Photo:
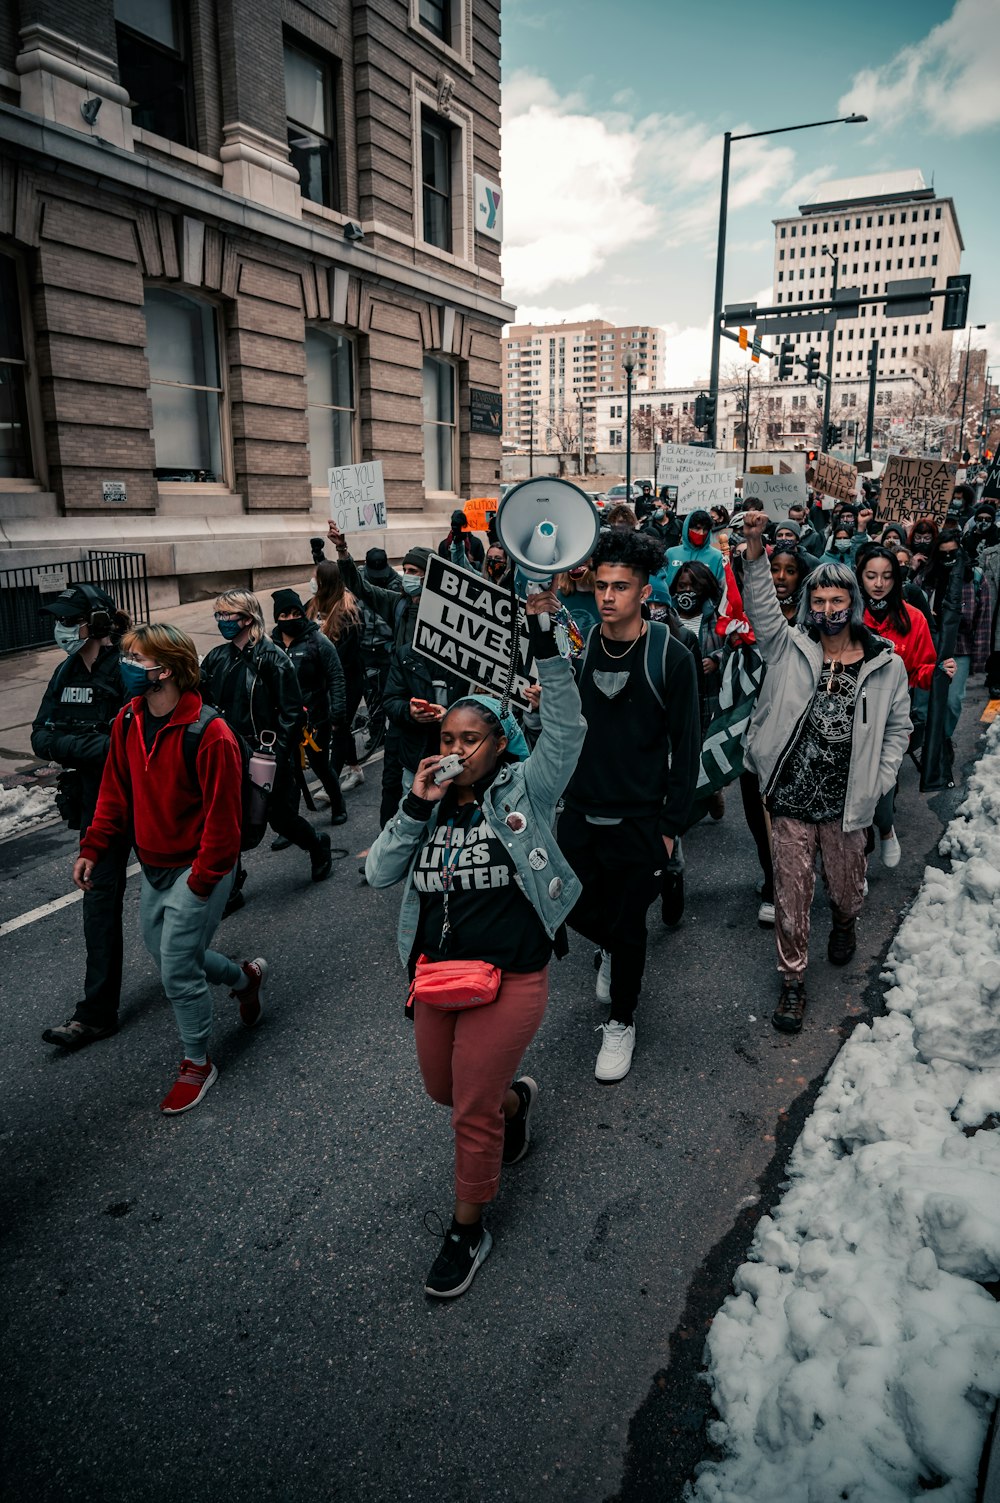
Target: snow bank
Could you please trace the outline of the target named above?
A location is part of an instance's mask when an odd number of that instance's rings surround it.
[[[5,839],[55,815],[54,788],[45,789],[38,786],[19,786],[7,789],[0,785],[0,839]]]
[[[884,976],[888,1016],[856,1029],[834,1063],[790,1163],[788,1188],[772,1217],[765,1216],[707,1340],[708,1373],[719,1418],[708,1431],[723,1458],[703,1463],[686,1497],[699,1503],[898,1503],[932,1494],[937,1503],[972,1503],[991,1404],[1000,1392],[1000,1308],[980,1283],[1000,1279],[1000,1131],[974,1130],[1000,1109],[1000,721],[993,726],[961,809],[939,846],[953,860],[950,872],[928,868],[915,904],[896,935]]]

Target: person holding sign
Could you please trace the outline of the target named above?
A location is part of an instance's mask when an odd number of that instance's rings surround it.
[[[766,670],[747,737],[746,765],[758,774],[772,829],[776,940],[781,992],[771,1023],[781,1032],[800,1032],[806,1007],[805,980],[817,851],[834,919],[826,954],[833,965],[847,965],[856,951],[856,920],[863,902],[866,836],[880,798],[894,786],[911,731],[906,668],[891,646],[864,626],[862,594],[854,574],[841,564],[819,565],[807,578],[794,628],[783,618],[762,540],[766,518],[756,513],[746,519],[745,605]]]
[[[456,566],[471,569],[478,573],[482,571],[484,560],[484,551],[482,543],[470,530],[465,513],[461,508],[456,508],[451,515],[451,530],[438,546],[438,553]]]
[[[531,647],[541,684],[541,733],[531,754],[515,721],[494,698],[476,694],[454,703],[441,721],[439,752],[422,760],[410,791],[367,855],[366,876],[373,889],[405,883],[398,928],[399,954],[412,979],[410,995],[418,1061],[428,1096],[450,1109],[455,1140],[455,1199],[452,1219],[424,1286],[428,1296],[449,1299],[466,1292],[493,1243],[481,1214],[497,1193],[502,1167],[519,1162],[529,1147],[531,1114],[539,1091],[531,1077],[513,1078],[544,1014],[548,992],[548,967],[553,951],[564,954],[563,926],[580,888],[552,835],[556,804],[575,766],[587,732],[570,663],[557,654],[553,633],[539,628],[538,615],[554,616],[558,603],[551,591],[530,596],[526,606]]]

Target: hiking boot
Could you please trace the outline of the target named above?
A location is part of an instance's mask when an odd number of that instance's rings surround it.
[[[491,1235],[480,1222],[473,1227],[461,1226],[454,1222],[445,1236],[442,1247],[427,1276],[425,1292],[434,1298],[451,1298],[459,1296],[467,1290],[479,1268],[489,1255],[492,1245]]]
[[[601,948],[594,951],[594,965],[597,973],[595,981],[595,992],[597,1000],[604,1003],[610,1002],[611,968],[611,953]]]
[[[197,1106],[217,1078],[217,1070],[209,1058],[204,1065],[196,1065],[186,1057],[181,1063],[176,1081],[160,1104],[161,1112],[170,1115],[179,1114]]]
[[[509,1166],[521,1160],[527,1153],[530,1141],[530,1116],[539,1094],[537,1085],[531,1077],[522,1077],[513,1083],[511,1089],[520,1097],[520,1107],[513,1117],[504,1117],[504,1127],[503,1163]]]
[[[268,974],[268,965],[265,959],[259,957],[252,961],[244,961],[240,967],[247,980],[247,986],[238,991],[232,990],[229,995],[237,1000],[240,1021],[243,1026],[249,1028],[255,1027],[259,1022],[264,1009],[264,987]]]
[[[805,982],[783,979],[778,1004],[772,1015],[772,1024],[777,1030],[788,1033],[796,1033],[801,1032],[806,1004]]]
[[[661,880],[661,912],[662,922],[669,928],[676,928],[682,921],[685,903],[683,872],[664,871]]]
[[[828,958],[831,964],[841,966],[848,964],[855,954],[857,945],[856,936],[856,924],[854,918],[842,923],[835,921],[828,940]]]
[[[325,880],[330,874],[333,862],[331,842],[329,836],[325,832],[318,835],[318,847],[311,855],[311,877],[313,882],[319,882]]]
[[[44,1042],[57,1046],[66,1051],[73,1052],[85,1047],[89,1044],[111,1036],[117,1032],[119,1027],[117,1019],[111,1024],[102,1026],[90,1025],[73,1018],[61,1025],[56,1025],[45,1029],[41,1036]]]
[[[615,1082],[625,1077],[630,1070],[635,1043],[635,1024],[628,1025],[613,1019],[599,1026],[603,1036],[595,1067],[595,1078],[605,1083]]]

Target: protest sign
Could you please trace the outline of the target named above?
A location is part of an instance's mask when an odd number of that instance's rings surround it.
[[[679,515],[721,504],[731,507],[733,496],[733,479],[729,470],[718,470],[715,450],[675,444],[663,444],[659,451],[656,478],[658,486],[666,485],[677,486],[676,507]]]
[[[755,498],[761,501],[768,516],[776,519],[786,517],[790,505],[803,505],[807,503],[808,491],[804,474],[781,475],[749,473],[743,479],[742,493],[744,500]]]
[[[853,464],[849,464],[825,453],[817,455],[813,485],[814,489],[835,500],[852,501],[857,490],[857,470]]]
[[[499,502],[496,498],[485,498],[479,497],[470,499],[461,505],[470,527],[474,531],[487,532],[490,518],[497,513]]]
[[[509,670],[511,635],[511,598],[508,590],[495,586],[465,569],[456,567],[435,554],[430,557],[421,593],[412,646],[421,656],[499,697],[503,691]],[[527,631],[518,629],[519,660],[511,695],[513,701],[527,708],[524,690],[533,681]]]
[[[751,475],[773,475],[774,471],[773,466],[769,464],[767,465],[749,465],[746,472]]]
[[[366,463],[329,468],[328,473],[330,492],[330,518],[345,533],[386,527],[386,510],[382,461],[371,461]]]
[[[725,472],[706,472],[705,477],[690,477],[678,486],[676,510],[679,515],[685,515],[697,510],[709,510],[713,507],[722,505],[731,510],[733,505],[734,485],[732,474]]]
[[[985,500],[1000,501],[1000,449],[997,450],[990,463],[981,498]]]
[[[921,458],[889,454],[881,479],[879,498],[879,515],[886,520],[911,520],[918,515],[929,515],[939,522],[945,517],[954,487],[955,467],[945,462]]]

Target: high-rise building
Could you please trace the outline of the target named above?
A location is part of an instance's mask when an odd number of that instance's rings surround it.
[[[598,395],[619,390],[623,381],[623,358],[628,350],[634,357],[633,386],[636,391],[655,388],[661,379],[665,349],[665,334],[659,326],[616,326],[602,319],[542,326],[522,324],[507,328],[502,343],[502,387],[504,403],[504,442],[520,449],[562,450],[578,448],[581,416],[586,449],[593,450],[596,436],[596,406]]]
[[[225,582],[264,585],[309,562],[308,536],[326,528],[329,467],[380,459],[385,472],[389,530],[367,536],[396,554],[435,535],[458,498],[498,491],[500,332],[514,311],[501,296],[499,156],[500,0],[166,0],[11,0],[0,6],[0,567],[85,558],[88,547],[142,550],[155,581],[154,604],[203,597]]]
[[[809,202],[800,206],[799,217],[775,219],[774,300],[794,311],[796,304],[831,298],[835,260],[838,288],[856,288],[862,297],[885,292],[887,283],[931,278],[936,288],[944,288],[948,276],[959,272],[963,244],[953,201],[926,186],[920,171],[910,170],[828,182],[819,187]],[[874,341],[879,343],[878,376],[909,376],[923,382],[931,365],[948,368],[953,334],[942,331],[944,298],[936,298],[925,315],[895,315],[876,305],[862,306],[859,318],[838,320],[834,334],[833,383],[867,377],[869,351]],[[796,356],[803,359],[809,346],[820,351],[820,370],[826,373],[829,334],[815,331],[791,334]],[[794,380],[804,379],[804,367],[795,364]]]

